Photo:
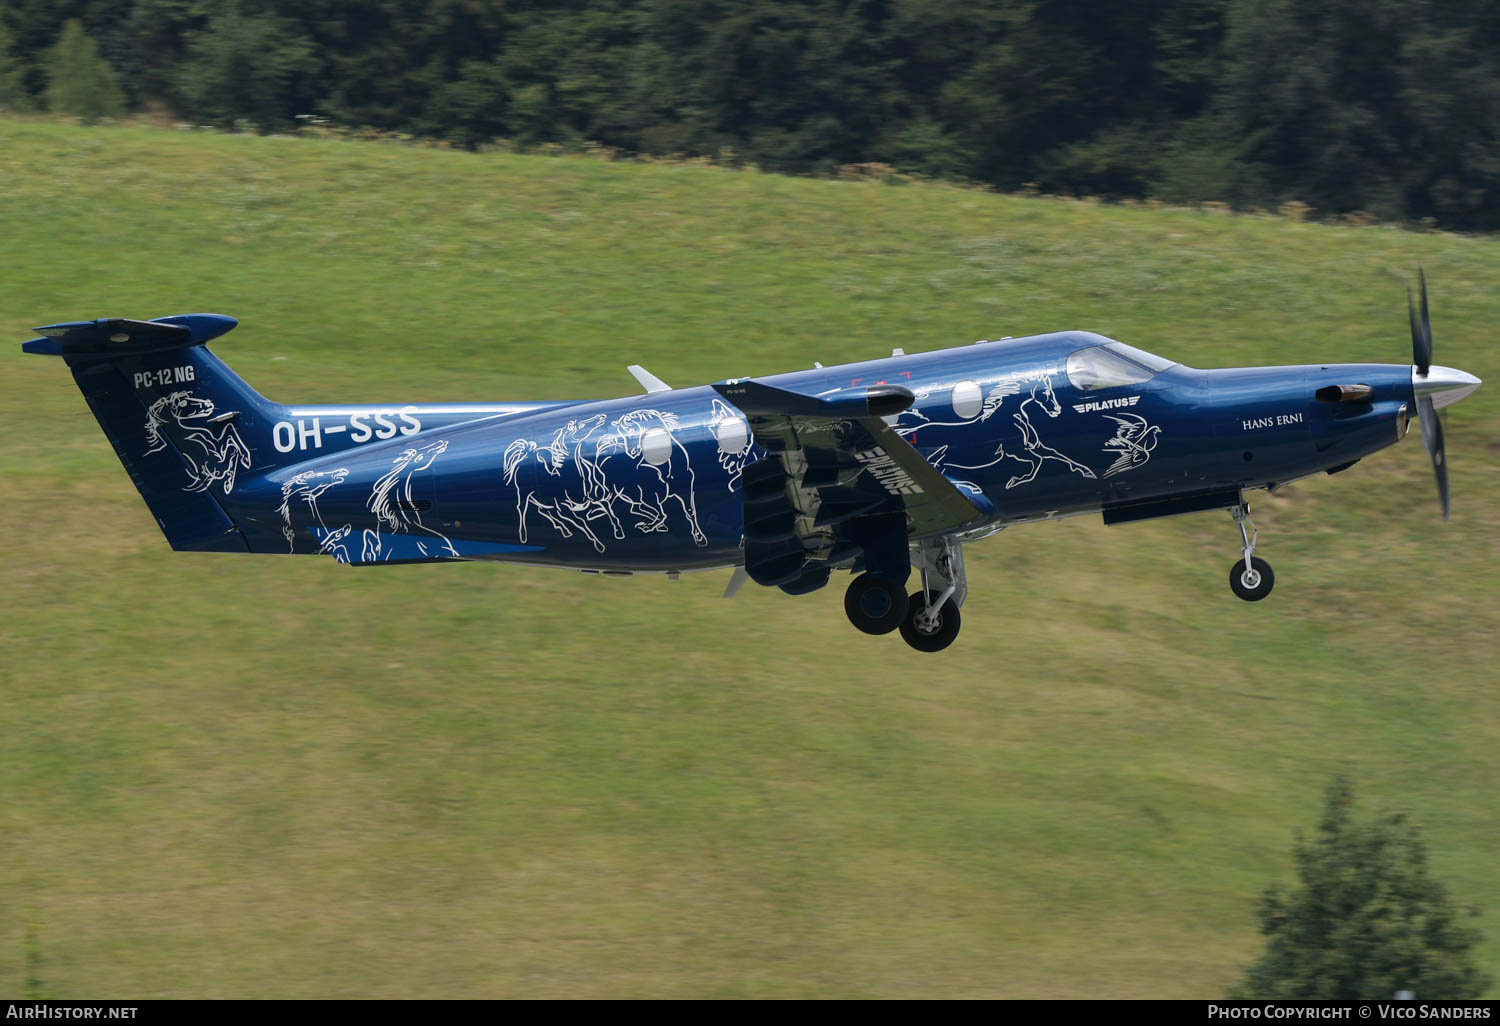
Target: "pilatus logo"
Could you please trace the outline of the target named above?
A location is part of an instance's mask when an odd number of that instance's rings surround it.
[[[876,479],[889,492],[894,495],[909,494],[921,494],[922,490],[904,469],[899,466],[888,454],[878,450],[869,450],[855,453],[855,457]]]
[[[1130,407],[1138,403],[1141,396],[1137,395],[1114,399],[1100,400],[1079,404],[1074,404],[1073,409],[1079,413],[1084,413]]]

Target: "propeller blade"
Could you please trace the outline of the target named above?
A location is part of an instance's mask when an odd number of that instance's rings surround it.
[[[1449,521],[1450,507],[1449,482],[1446,462],[1443,429],[1430,397],[1418,398],[1418,407],[1419,419],[1424,445],[1434,468],[1443,515],[1444,522]]]
[[[1433,364],[1433,319],[1427,316],[1427,274],[1419,263],[1416,267],[1416,277],[1422,286],[1422,340],[1427,356],[1427,362],[1422,369],[1425,373]]]
[[[1421,318],[1419,323],[1409,294],[1409,313],[1411,322],[1413,341],[1413,362],[1421,375],[1425,376],[1431,367],[1433,354],[1433,340],[1430,322],[1428,298],[1424,271],[1419,265],[1419,274],[1421,298]]]
[[[1421,368],[1421,334],[1416,312],[1414,298],[1410,289],[1408,289],[1408,309],[1412,342],[1412,360],[1414,367],[1418,368],[1421,373],[1425,374],[1426,370]]]

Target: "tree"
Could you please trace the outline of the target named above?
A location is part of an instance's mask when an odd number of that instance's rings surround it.
[[[1399,814],[1386,814],[1364,824],[1352,819],[1352,788],[1342,777],[1328,789],[1324,813],[1314,840],[1298,837],[1295,854],[1301,886],[1287,895],[1274,885],[1264,893],[1258,913],[1260,931],[1269,939],[1266,951],[1249,969],[1233,996],[1245,999],[1369,1000],[1392,997],[1399,990],[1411,991],[1419,998],[1462,1000],[1478,998],[1490,982],[1473,964],[1468,951],[1479,939],[1478,931],[1462,925],[1443,885],[1429,875],[1424,844],[1418,829]]]
[[[292,20],[258,10],[255,5],[233,2],[211,19],[206,30],[189,35],[186,56],[177,66],[176,85],[190,116],[228,126],[242,119],[267,130],[293,127],[296,114],[312,112],[315,93],[312,83],[321,64],[315,47]]]
[[[13,39],[3,20],[0,20],[0,110],[24,111],[32,109],[31,98],[25,87],[23,76],[24,69],[12,53]]]
[[[80,20],[71,19],[65,23],[57,43],[49,53],[47,101],[50,111],[79,117],[90,123],[105,118],[118,117],[124,109],[125,99],[110,67],[100,55],[97,44],[88,34]]]
[[[1228,64],[1221,100],[1236,122],[1229,129],[1240,140],[1247,159],[1265,169],[1269,188],[1264,203],[1297,198],[1330,213],[1363,209],[1385,218],[1433,216],[1448,225],[1493,229],[1500,226],[1500,88],[1500,13],[1486,0],[1457,0],[1437,5],[1421,0],[1338,0],[1306,5],[1293,0],[1261,0],[1235,8],[1227,40]]]
[[[442,134],[452,141],[468,146],[476,146],[507,134],[506,107],[509,89],[505,76],[496,62],[470,61],[461,66],[458,80],[442,84],[429,107],[425,127],[434,134]]]
[[[506,29],[507,0],[282,0],[283,15],[301,24],[324,63],[325,84],[317,109],[342,124],[452,138],[462,141],[482,140],[499,133],[506,86],[501,69],[492,65]]]

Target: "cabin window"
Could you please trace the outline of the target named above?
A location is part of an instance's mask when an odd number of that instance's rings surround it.
[[[1092,347],[1074,352],[1067,359],[1066,372],[1071,384],[1084,391],[1105,389],[1142,383],[1153,378],[1156,373],[1102,347]]]

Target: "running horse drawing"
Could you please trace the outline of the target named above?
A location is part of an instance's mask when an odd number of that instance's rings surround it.
[[[149,447],[146,454],[162,451],[170,444],[165,429],[172,423],[180,433],[178,451],[189,465],[190,482],[185,491],[202,492],[218,481],[226,495],[233,490],[237,470],[251,467],[251,453],[232,421],[225,422],[217,432],[203,422],[214,414],[215,407],[212,401],[194,396],[186,391],[178,391],[159,399],[149,407],[145,431]],[[186,447],[188,441],[203,451],[200,460]]]
[[[322,537],[328,535],[329,530],[318,508],[317,501],[320,496],[331,488],[344,482],[348,473],[347,467],[330,471],[308,471],[293,476],[282,484],[282,502],[277,511],[283,519],[282,533],[289,543],[289,552],[295,553],[296,533],[293,526],[294,499],[305,503],[311,520],[315,521]],[[348,534],[348,525],[344,525],[344,535]]]
[[[460,557],[446,536],[424,524],[421,519],[419,504],[413,497],[413,475],[429,468],[437,457],[446,451],[448,443],[442,439],[417,448],[404,449],[393,461],[392,469],[377,480],[365,507],[376,517],[376,528],[363,530],[362,558],[365,563],[380,560],[383,546],[381,535],[382,528],[394,533],[412,534],[418,530],[441,540],[442,546],[434,553],[427,552],[429,543],[418,540],[415,547],[423,557]]]
[[[673,433],[679,427],[676,414],[650,409],[638,409],[622,415],[612,423],[615,432],[601,439],[596,448],[597,465],[605,480],[611,497],[623,500],[640,520],[635,526],[643,533],[670,531],[669,504],[676,504],[685,518],[695,545],[704,547],[709,543],[699,524],[696,508],[695,477],[687,450]],[[615,483],[621,463],[631,466],[627,485]],[[623,461],[614,458],[621,455],[627,458]]]
[[[985,410],[979,420],[987,419],[1008,396],[1027,392],[1028,396],[1010,416],[1015,428],[1014,435],[1002,440],[993,453],[993,459],[980,465],[944,464],[947,445],[936,451],[934,463],[941,468],[950,466],[959,469],[977,470],[992,466],[1007,458],[1023,464],[1027,469],[1011,477],[1006,484],[1007,489],[1033,481],[1047,460],[1060,461],[1072,471],[1090,479],[1098,478],[1091,469],[1043,443],[1027,408],[1034,406],[1049,419],[1058,417],[1063,411],[1051,383],[1051,374],[1040,373],[1005,379],[992,389],[985,401]]]
[[[582,446],[606,420],[602,414],[581,421],[571,420],[556,431],[550,444],[542,447],[530,439],[516,439],[505,448],[502,464],[504,482],[517,490],[518,538],[524,545],[528,537],[527,515],[534,508],[565,538],[571,538],[575,530],[584,535],[598,553],[603,553],[607,547],[589,524],[602,517],[609,523],[614,539],[624,539],[625,532],[613,508],[613,499],[601,468],[583,455]],[[538,495],[553,496],[550,500],[540,499]]]

